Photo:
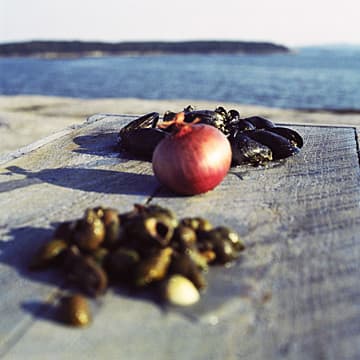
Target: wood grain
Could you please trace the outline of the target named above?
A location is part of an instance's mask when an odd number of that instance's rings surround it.
[[[153,176],[150,163],[130,158],[114,149],[117,131],[128,121],[128,117],[98,115],[82,126],[3,164],[0,173],[0,285],[0,354],[10,358],[44,358],[57,354],[58,358],[74,358],[183,359],[358,359],[360,355],[360,243],[358,235],[360,224],[359,163],[355,128],[348,127],[292,126],[303,135],[305,143],[301,153],[284,161],[257,168],[245,166],[232,169],[220,186],[207,194],[191,197],[175,196],[159,185]],[[225,224],[232,227],[242,235],[247,247],[240,260],[229,268],[212,268],[207,277],[209,286],[200,303],[188,309],[167,309],[145,298],[136,298],[120,289],[112,289],[101,299],[92,302],[96,322],[86,330],[73,330],[52,321],[53,305],[65,282],[55,271],[32,275],[27,269],[27,262],[38,246],[49,238],[56,223],[80,217],[85,208],[102,204],[126,211],[135,203],[155,203],[172,208],[178,216],[199,215],[207,217],[216,225]]]

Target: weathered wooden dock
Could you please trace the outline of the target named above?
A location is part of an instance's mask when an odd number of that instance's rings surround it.
[[[104,359],[320,359],[360,359],[360,179],[357,132],[354,127],[339,127],[288,125],[302,134],[305,144],[300,154],[264,168],[245,166],[232,169],[220,186],[208,193],[192,197],[175,196],[160,185],[153,175],[151,163],[125,157],[114,149],[118,130],[130,120],[130,116],[110,115],[95,115],[82,126],[64,131],[1,160],[0,179],[0,357],[11,359],[69,359],[73,358]],[[29,272],[28,264],[35,251],[50,237],[57,223],[81,217],[86,208],[98,205],[114,207],[121,211],[129,211],[135,203],[154,203],[171,208],[179,217],[204,215],[217,225],[226,224],[240,233],[246,245],[246,250],[235,264],[228,268],[212,268],[207,275],[209,286],[199,303],[187,309],[165,308],[153,301],[132,296],[122,290],[112,289],[99,299],[90,301],[95,316],[92,326],[82,329],[69,328],[53,320],[54,305],[66,286],[66,280],[55,271]]]

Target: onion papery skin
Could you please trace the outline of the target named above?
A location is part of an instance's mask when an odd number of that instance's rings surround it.
[[[230,143],[224,134],[212,126],[203,124],[187,124],[178,131],[163,139],[157,146],[153,154],[152,160],[153,170],[155,175],[160,182],[176,193],[183,195],[192,195],[204,193],[216,187],[224,178],[230,168],[232,155]]]

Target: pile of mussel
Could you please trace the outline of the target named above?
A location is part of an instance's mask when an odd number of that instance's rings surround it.
[[[32,270],[44,269],[53,266],[59,267],[70,281],[75,283],[86,296],[98,296],[104,293],[111,284],[118,284],[134,289],[151,289],[163,299],[174,305],[191,305],[199,300],[199,292],[206,287],[205,273],[211,264],[226,264],[235,260],[244,249],[244,245],[236,232],[224,226],[215,227],[206,219],[199,217],[189,217],[178,219],[171,210],[157,205],[145,205],[135,204],[131,211],[123,213],[111,208],[97,207],[86,210],[83,217],[77,220],[61,223],[55,231],[51,239],[42,246],[29,265]],[[86,325],[89,321],[88,307],[80,295],[75,295],[62,302],[65,306],[64,321],[73,325]]]
[[[247,164],[258,165],[262,165],[266,164],[270,161],[283,159],[289,157],[298,153],[303,145],[303,139],[297,132],[289,128],[281,126],[276,126],[271,120],[258,116],[254,116],[242,118],[237,110],[226,110],[222,107],[218,107],[214,110],[196,110],[190,105],[183,110],[185,122],[189,123],[194,122],[210,125],[215,127],[227,136],[231,146],[232,152],[232,166]],[[142,116],[132,121],[121,129],[119,133],[119,142],[120,148],[136,156],[140,156],[146,159],[150,160],[155,149],[159,142],[170,134],[175,129],[171,122],[177,114],[171,111],[168,111],[163,115],[161,123],[159,113],[153,112]]]

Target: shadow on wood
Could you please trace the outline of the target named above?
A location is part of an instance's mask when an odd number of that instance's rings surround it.
[[[9,191],[29,186],[34,184],[43,182],[58,186],[85,191],[112,194],[141,195],[147,195],[150,188],[156,187],[157,183],[155,177],[151,175],[99,169],[83,168],[64,168],[46,169],[35,172],[28,171],[16,166],[11,166],[6,169],[15,174],[20,174],[27,177],[24,179],[9,180],[0,184],[0,193]]]
[[[79,146],[74,152],[84,154],[88,154],[102,156],[109,156],[113,157],[116,153],[120,156],[119,149],[117,143],[117,133],[112,132],[110,133],[100,133],[94,134],[77,136],[72,141]]]

